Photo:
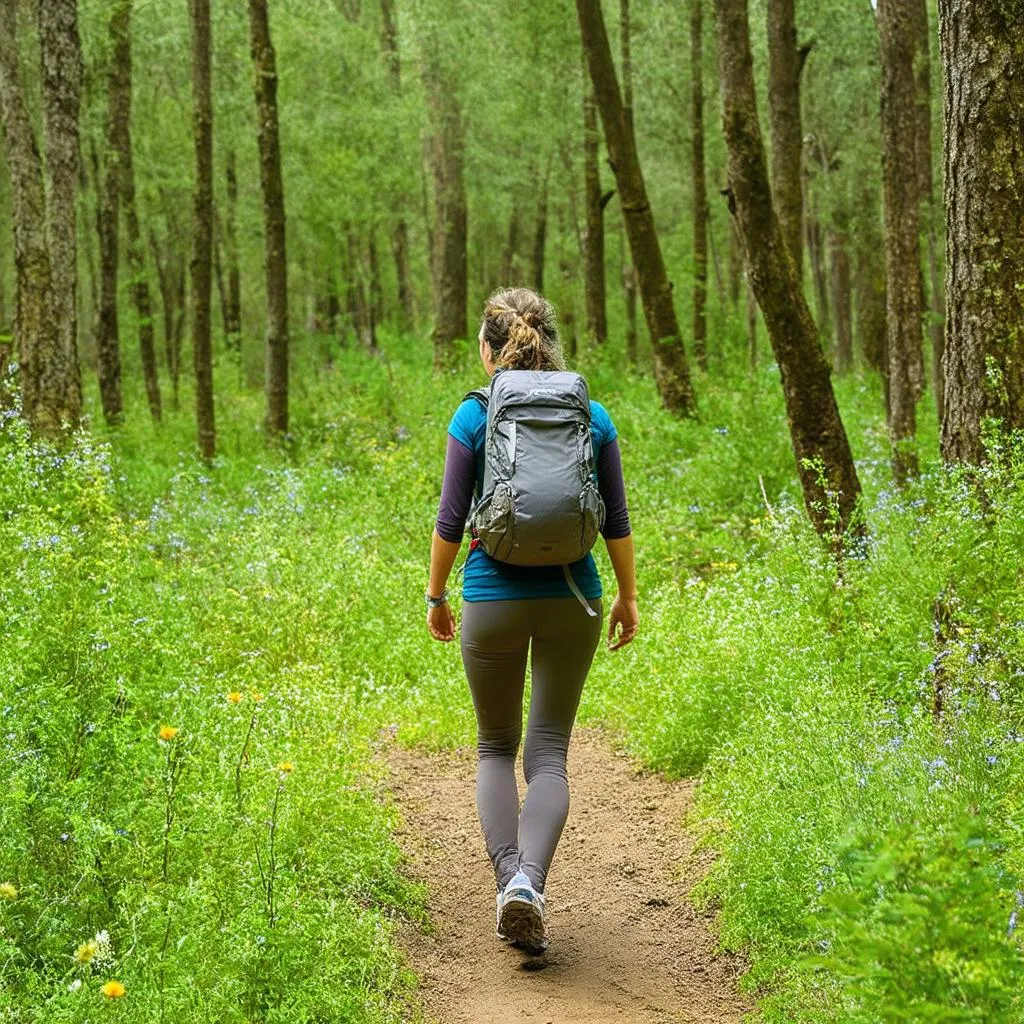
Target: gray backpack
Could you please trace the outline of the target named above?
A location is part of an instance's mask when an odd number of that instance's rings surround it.
[[[581,559],[593,548],[604,521],[605,509],[593,477],[594,463],[589,395],[585,380],[578,374],[565,371],[500,370],[489,387],[469,393],[487,408],[484,474],[481,497],[473,509],[468,524],[477,543],[495,560],[519,566],[561,565],[571,590],[586,605],[567,566]]]

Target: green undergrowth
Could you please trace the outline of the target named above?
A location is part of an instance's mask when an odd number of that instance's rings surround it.
[[[478,373],[431,376],[425,347],[383,339],[390,361],[338,352],[328,366],[316,342],[305,340],[293,378],[293,433],[279,450],[263,445],[261,394],[232,386],[230,367],[218,371],[219,458],[208,468],[195,459],[190,393],[157,429],[137,403],[118,432],[97,425],[63,455],[32,445],[13,417],[0,426],[0,708],[4,732],[0,834],[0,1020],[342,1021],[403,1020],[414,984],[396,952],[395,920],[423,917],[422,893],[405,879],[373,749],[383,729],[431,747],[471,743],[474,723],[456,647],[430,643],[423,625],[422,595],[448,417]],[[871,542],[838,573],[805,524],[776,369],[722,371],[700,382],[701,419],[679,423],[660,411],[652,383],[595,358],[582,367],[619,428],[639,555],[642,639],[618,655],[599,650],[580,718],[613,728],[634,753],[666,772],[702,776],[694,825],[719,855],[699,897],[718,910],[723,944],[745,952],[768,1021],[1019,1020],[1024,969],[1014,914],[1023,897],[1021,768],[1023,461],[1004,451],[985,483],[986,498],[936,467],[934,416],[921,408],[925,476],[904,494],[891,490],[879,387],[858,375],[836,383],[865,491]],[[99,986],[116,979],[126,995],[106,1000]]]

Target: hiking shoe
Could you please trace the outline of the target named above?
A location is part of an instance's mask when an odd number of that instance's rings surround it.
[[[544,896],[536,891],[525,874],[520,870],[510,881],[498,898],[498,934],[517,947],[531,954],[539,954],[546,949],[548,942],[544,918]]]
[[[502,942],[508,942],[510,941],[507,935],[503,933],[501,923],[501,913],[503,892],[499,889],[496,895],[497,916],[496,933],[497,938]]]

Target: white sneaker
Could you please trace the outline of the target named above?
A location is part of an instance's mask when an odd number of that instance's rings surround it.
[[[544,919],[544,896],[536,891],[525,874],[520,870],[509,882],[497,900],[497,932],[500,937],[529,953],[535,954],[543,952],[549,944]]]

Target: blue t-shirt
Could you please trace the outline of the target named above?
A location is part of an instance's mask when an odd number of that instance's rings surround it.
[[[470,552],[464,569],[463,598],[467,602],[573,596],[565,580],[560,566],[523,567],[496,561],[478,547]],[[448,433],[476,454],[476,498],[480,497],[484,472],[484,455],[486,432],[486,410],[478,400],[470,398],[463,401],[452,418]],[[602,584],[593,555],[588,553],[584,558],[569,566],[576,584],[587,599],[599,599],[602,595]],[[595,466],[602,447],[616,439],[617,431],[605,407],[591,400],[591,428]]]

